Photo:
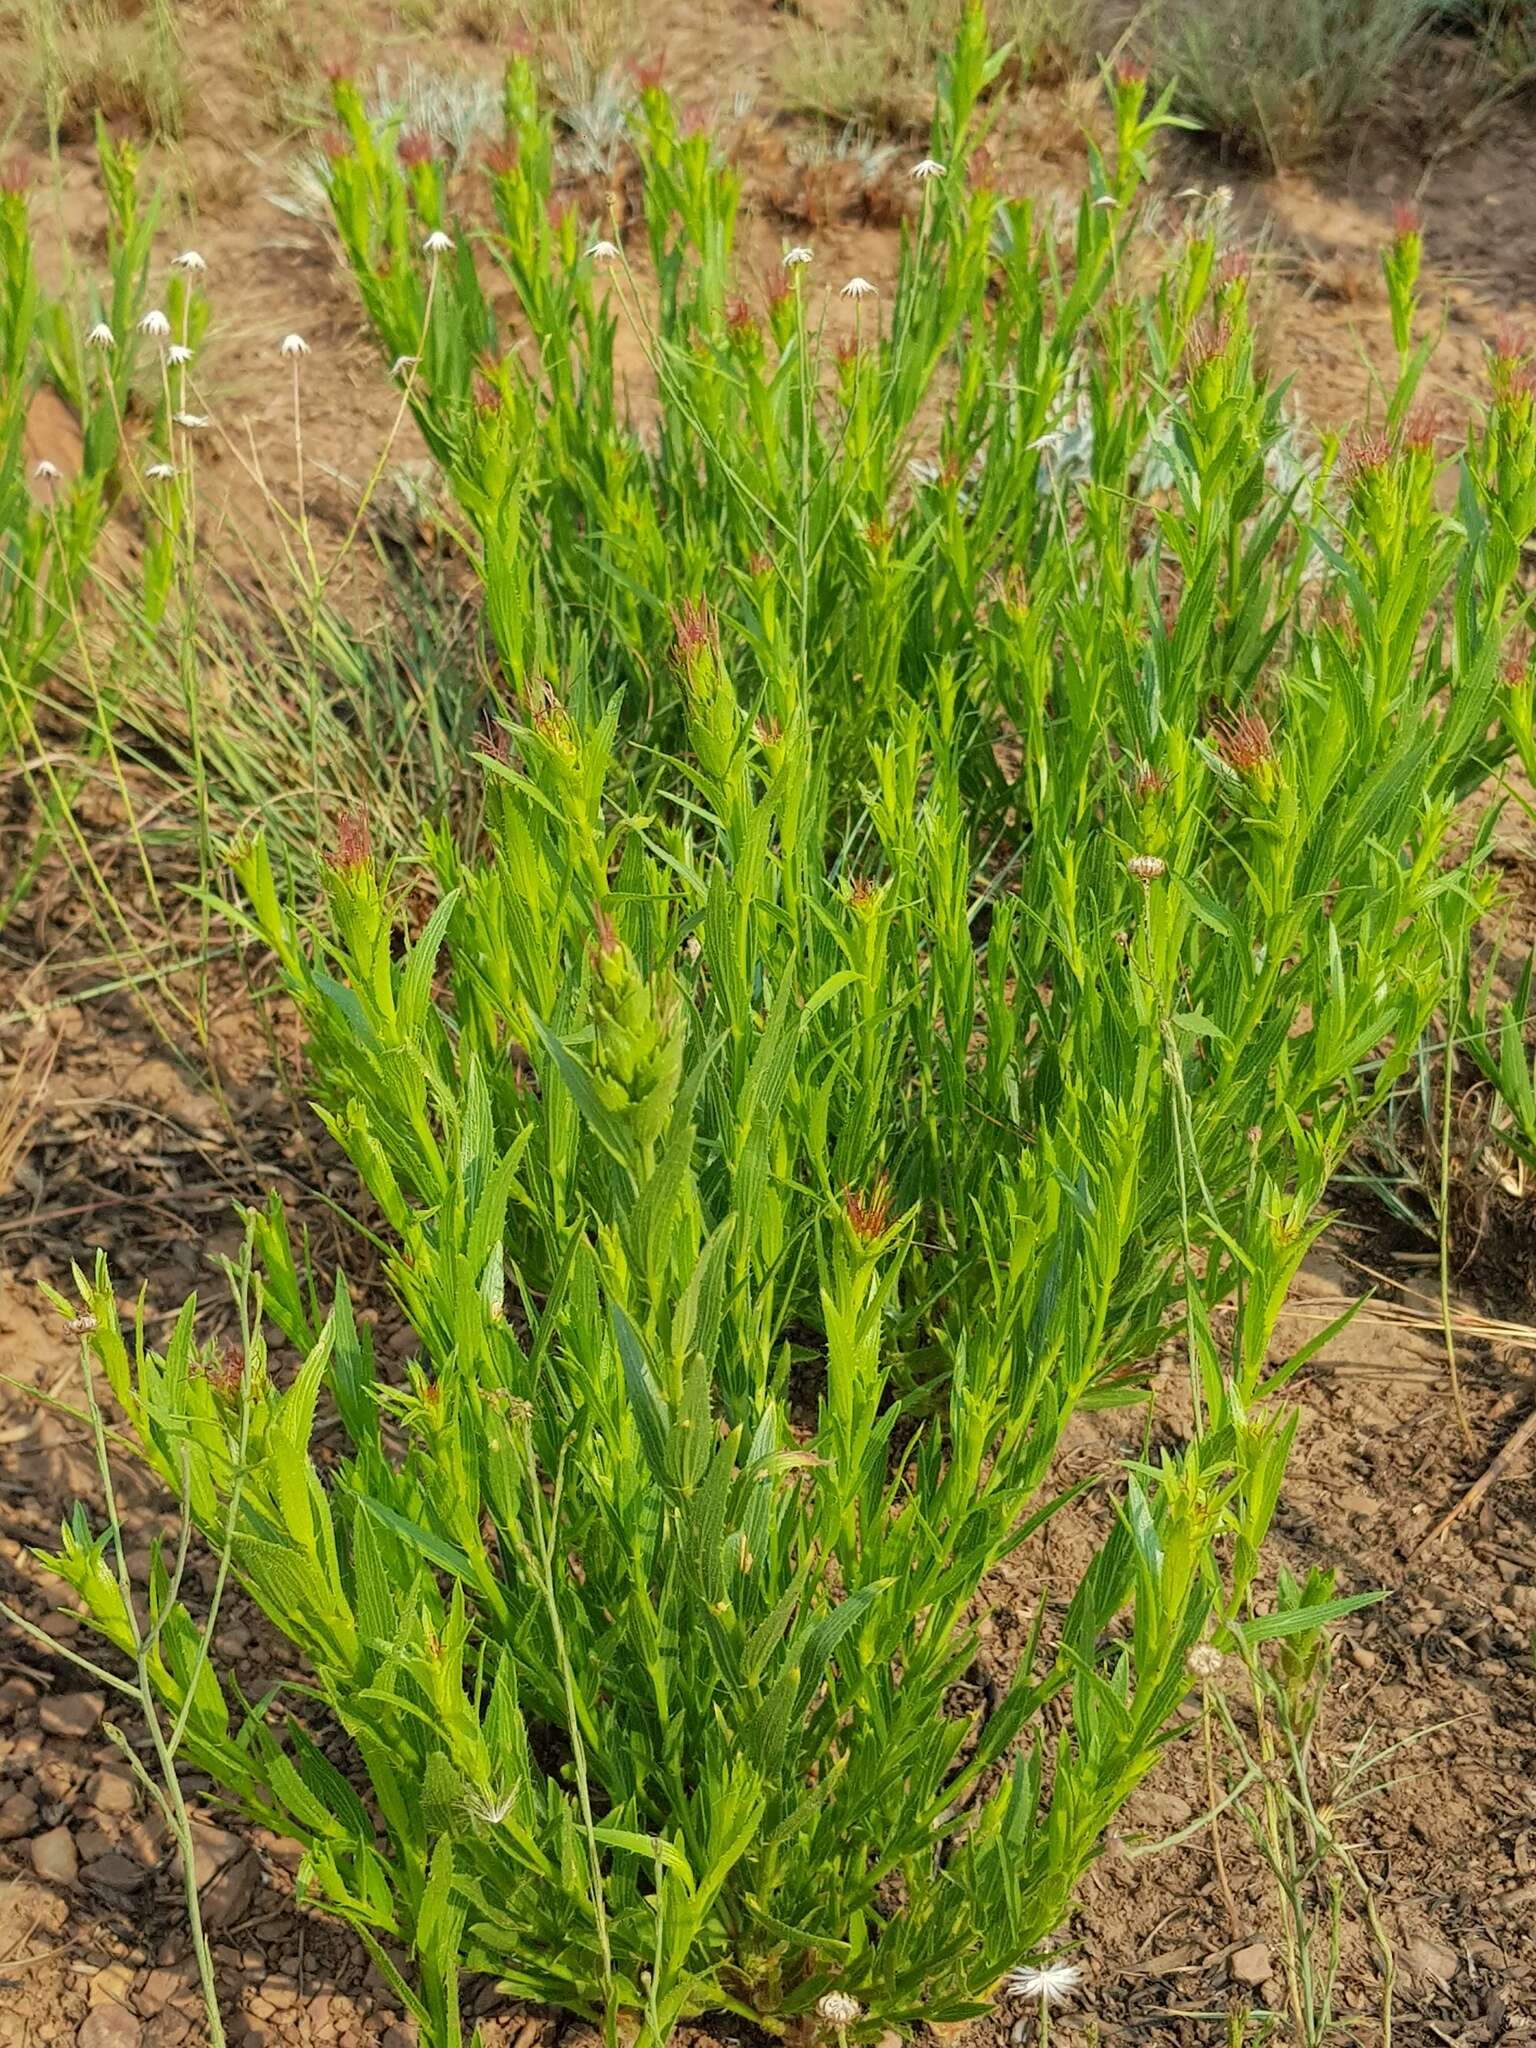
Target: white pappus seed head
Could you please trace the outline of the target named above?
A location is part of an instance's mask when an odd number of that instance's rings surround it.
[[[813,259],[813,252],[809,247],[802,245],[794,245],[784,253],[782,261],[785,268],[794,268],[809,264]]]
[[[620,253],[618,246],[610,240],[598,239],[587,249],[586,254],[590,259],[601,262],[606,262],[617,258]]]
[[[859,2001],[846,1992],[831,1989],[818,1999],[816,2009],[818,2016],[833,2026],[841,2028],[854,2024],[862,2015],[862,2008]]]
[[[165,352],[167,363],[173,366],[184,366],[193,360],[193,350],[185,344],[175,342]]]
[[[174,465],[168,462],[158,462],[147,467],[144,472],[146,480],[160,481],[174,478],[177,473]]]
[[[420,356],[411,354],[403,354],[396,357],[390,367],[389,374],[392,378],[398,378],[408,370],[419,365]]]
[[[99,349],[112,349],[115,345],[115,338],[112,330],[106,322],[97,322],[89,331],[86,337],[87,346]]]
[[[294,332],[285,336],[280,343],[280,352],[283,357],[294,359],[308,355],[310,351],[309,343],[299,334]]]
[[[517,1802],[515,1793],[472,1790],[465,1794],[464,1805],[471,1818],[482,1825],[489,1827],[499,1826],[513,1810]]]
[[[38,461],[35,466],[33,474],[36,479],[45,482],[51,482],[59,479],[61,472],[55,464],[46,458]]]
[[[1057,1962],[1039,1966],[1025,1965],[1014,1971],[1008,1980],[1008,1989],[1016,1999],[1034,2001],[1050,2008],[1065,2003],[1082,1982],[1083,1972],[1079,1965]]]
[[[172,415],[174,422],[185,429],[194,430],[206,428],[212,423],[210,417],[186,411],[179,411]]]
[[[185,272],[198,274],[206,272],[207,264],[202,255],[196,249],[186,249],[172,259],[172,266]]]
[[[426,254],[434,256],[451,252],[455,245],[452,237],[442,229],[436,229],[424,239],[423,248]]]
[[[914,179],[923,182],[946,175],[947,167],[929,156],[921,160],[913,169],[911,174]]]
[[[1187,1668],[1191,1676],[1203,1681],[1212,1679],[1220,1675],[1225,1661],[1221,1652],[1211,1643],[1202,1643],[1194,1646],[1187,1656]]]
[[[1118,202],[1114,194],[1103,194],[1093,200],[1092,204],[1095,209],[1105,209],[1114,207]]]
[[[875,288],[869,281],[860,276],[854,276],[842,287],[840,293],[840,297],[857,301],[874,295]]]
[[[170,333],[170,323],[165,313],[158,309],[151,309],[142,316],[138,323],[140,331],[151,338],[160,339],[167,337]]]

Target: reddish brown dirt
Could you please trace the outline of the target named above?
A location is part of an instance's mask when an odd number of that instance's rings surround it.
[[[47,919],[0,950],[7,1008],[41,1005],[36,1029],[0,1042],[0,1088],[31,1059],[17,1098],[33,1111],[8,1156],[0,1119],[0,1370],[20,1385],[0,1389],[0,1547],[10,1591],[53,1643],[11,1635],[0,1662],[0,2047],[175,2048],[204,2039],[166,1834],[135,1789],[68,1652],[82,1644],[27,1553],[52,1539],[71,1500],[100,1496],[86,1433],[26,1391],[73,1394],[74,1350],[35,1292],[91,1247],[106,1246],[125,1293],[147,1279],[157,1317],[195,1285],[219,1299],[213,1260],[238,1242],[230,1205],[271,1185],[343,1196],[351,1178],[300,1138],[235,990],[213,1049],[224,1101],[181,1069],[122,1002],[50,1008],[75,986],[69,906],[45,894]],[[1484,1179],[1463,1199],[1457,1300],[1472,1449],[1454,1429],[1439,1336],[1367,1309],[1298,1384],[1302,1424],[1276,1531],[1279,1561],[1336,1567],[1342,1591],[1386,1587],[1390,1598],[1347,1626],[1313,1756],[1317,1799],[1344,1802],[1339,1818],[1396,1957],[1395,2012],[1402,2040],[1473,2044],[1536,2038],[1536,1478],[1527,1456],[1439,1541],[1429,1535],[1536,1402],[1531,1350],[1476,1323],[1477,1311],[1532,1316],[1530,1193]],[[1274,364],[1295,374],[1299,407],[1321,427],[1343,427],[1367,408],[1387,334],[1377,255],[1394,203],[1415,196],[1425,211],[1429,299],[1444,295],[1447,332],[1433,375],[1449,405],[1468,403],[1497,320],[1536,320],[1536,128],[1512,106],[1463,147],[1431,158],[1391,135],[1368,136],[1348,165],[1310,176],[1237,176],[1186,143],[1159,174],[1163,198],[1230,182],[1239,237],[1254,247]],[[207,258],[215,317],[198,396],[223,429],[206,460],[233,541],[252,520],[244,467],[254,449],[275,489],[286,490],[291,389],[275,351],[282,333],[305,333],[306,442],[319,517],[340,526],[389,429],[395,406],[324,227],[276,209],[293,143],[259,126],[237,8],[196,16],[190,135],[165,165],[180,195],[164,240],[193,239]],[[1284,2011],[1275,1890],[1234,1813],[1222,1829],[1234,1916],[1221,1897],[1208,1833],[1164,1850],[1209,1804],[1198,1742],[1182,1740],[1133,1803],[1064,1935],[1086,1982],[1052,2029],[1057,2041],[1223,2042],[1229,2012]],[[787,235],[815,241],[820,276],[890,280],[907,189],[898,172],[863,195],[837,168],[807,174],[773,96],[793,18],[763,0],[701,8],[651,0],[636,16],[636,46],[667,49],[671,82],[729,130],[749,180],[748,248],[766,267]],[[222,2003],[235,2041],[402,2048],[408,2032],[355,1942],[292,1905],[291,1861],[278,1843],[231,1832],[210,1805],[202,1853]],[[1382,1297],[1432,1314],[1433,1282],[1414,1245],[1367,1204],[1354,1231],[1314,1262],[1288,1321],[1291,1342],[1366,1283],[1341,1250],[1390,1275]],[[1042,199],[1076,188],[1091,93],[1025,89],[992,142],[1007,183]],[[1061,1517],[999,1577],[976,1689],[1006,1670],[1042,1585],[1070,1586],[1099,1530],[1092,1501]],[[1384,1989],[1356,1896],[1344,1893],[1337,2007],[1342,2039],[1380,2040]],[[349,18],[356,51],[494,73],[496,49],[448,30],[412,42],[385,8]],[[50,206],[90,265],[101,202],[88,150],[69,144]],[[257,1618],[236,1602],[223,1616],[216,1651],[253,1691],[286,1668]],[[1138,1416],[1083,1421],[1062,1453],[1064,1483],[1140,1442]],[[1515,933],[1536,931],[1530,832],[1511,821],[1500,840]],[[555,2022],[507,2008],[487,1990],[487,2048],[553,2042]],[[122,1473],[119,1500],[140,1564],[165,1511],[139,1474]],[[55,405],[35,418],[36,451],[68,463],[75,423]],[[1182,1365],[1171,1359],[1159,1388],[1159,1412],[1176,1413]],[[975,2030],[977,2044],[1018,2030],[1012,2009]]]

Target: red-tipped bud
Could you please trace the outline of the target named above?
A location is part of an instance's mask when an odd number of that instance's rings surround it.
[[[1340,475],[1346,489],[1353,490],[1365,479],[1386,469],[1390,463],[1392,451],[1390,442],[1384,431],[1375,428],[1358,430],[1346,438],[1340,460]]]
[[[1445,431],[1446,421],[1442,409],[1433,402],[1422,402],[1411,409],[1403,425],[1401,437],[1403,447],[1406,451],[1433,454],[1438,441]]]
[[[361,806],[340,812],[335,819],[333,845],[325,856],[328,867],[339,874],[354,874],[368,866],[372,859],[371,829],[367,813]]]
[[[888,1232],[891,1222],[889,1179],[882,1173],[866,1194],[844,1187],[844,1211],[853,1234],[862,1243],[869,1245],[876,1243]]]
[[[719,644],[718,625],[707,598],[687,598],[671,612],[674,638],[673,655],[676,662],[685,670],[690,669],[703,654],[717,651]]]
[[[436,153],[432,139],[425,131],[415,130],[402,135],[397,144],[396,155],[402,167],[409,169],[423,165],[433,160]]]

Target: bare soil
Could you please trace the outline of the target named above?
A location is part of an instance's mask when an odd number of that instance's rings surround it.
[[[1313,1757],[1317,1798],[1333,1800],[1397,1960],[1392,2002],[1401,2039],[1466,2045],[1536,2038],[1536,1466],[1521,1457],[1441,1536],[1434,1532],[1536,1404],[1532,1195],[1513,1174],[1491,1174],[1469,1134],[1457,1220],[1455,1304],[1471,1446],[1457,1433],[1427,1244],[1363,1194],[1310,1263],[1281,1333],[1288,1348],[1372,1284],[1380,1293],[1298,1383],[1302,1422],[1278,1520],[1276,1559],[1337,1569],[1341,1592],[1383,1587],[1390,1597],[1347,1625]],[[184,1063],[121,997],[77,1005],[80,944],[67,902],[45,884],[34,924],[0,938],[1,1010],[35,1006],[33,1023],[0,1040],[0,1085],[27,1064],[34,1120],[0,1190],[0,1549],[8,1592],[56,1646],[13,1635],[0,1644],[0,2047],[176,2048],[205,2039],[171,1851],[105,1726],[137,1742],[132,1715],[96,1696],[68,1660],[78,1633],[31,1557],[78,1497],[100,1508],[100,1486],[86,1432],[34,1394],[76,1395],[75,1350],[36,1290],[101,1245],[126,1297],[148,1284],[150,1318],[164,1318],[193,1286],[219,1301],[215,1258],[239,1242],[231,1204],[279,1185],[324,1223],[317,1197],[346,1191],[351,1175],[300,1129],[238,987],[224,993],[209,1059]],[[1432,122],[1363,136],[1352,159],[1305,177],[1239,174],[1191,142],[1168,154],[1159,177],[1167,209],[1227,181],[1239,237],[1254,249],[1272,360],[1295,374],[1297,408],[1320,429],[1343,428],[1367,410],[1388,337],[1377,256],[1395,203],[1416,197],[1425,212],[1429,296],[1444,295],[1446,332],[1433,375],[1449,408],[1470,403],[1497,322],[1536,320],[1536,122],[1514,103],[1453,150],[1435,142]],[[209,274],[217,311],[198,398],[225,430],[207,459],[232,546],[250,517],[245,465],[256,456],[281,488],[291,393],[275,352],[282,333],[305,333],[306,436],[318,517],[342,529],[396,409],[323,224],[280,210],[295,142],[262,126],[238,7],[195,15],[191,131],[165,165]],[[1234,1912],[1228,1917],[1206,1831],[1166,1849],[1209,1805],[1199,1743],[1174,1744],[1090,1878],[1065,1937],[1087,1972],[1078,2000],[1052,2022],[1057,2042],[1221,2043],[1232,2012],[1270,2011],[1288,2040],[1275,1892],[1239,1821],[1229,1814],[1222,1836]],[[748,253],[766,270],[787,236],[815,241],[820,276],[890,280],[909,191],[900,168],[870,185],[847,164],[805,165],[774,93],[793,16],[763,0],[702,7],[648,0],[636,12],[636,48],[666,51],[671,83],[725,129],[749,181]],[[206,1802],[198,1866],[232,2041],[405,2048],[410,2033],[355,1941],[294,1905],[291,1855]],[[1073,1584],[1108,1508],[1088,1494],[998,1575],[975,1687],[1006,1673],[1042,1589]],[[991,144],[1008,184],[1043,199],[1077,189],[1090,93],[1025,88]],[[1356,1900],[1344,1899],[1337,2009],[1352,2034],[1382,2041],[1383,1980]],[[410,43],[382,6],[356,18],[361,54],[494,74],[497,49],[447,29]],[[283,1649],[238,1598],[223,1613],[215,1649],[249,1693],[286,1672]],[[88,262],[102,211],[90,149],[69,143],[51,205]],[[1061,1453],[1063,1483],[1140,1444],[1141,1416],[1084,1418]],[[1531,831],[1506,819],[1499,846],[1514,934],[1536,933]],[[544,2048],[562,2023],[506,2004],[485,1987],[486,2048]],[[125,1466],[116,1485],[137,1563],[168,1520],[144,1475]],[[35,454],[69,457],[74,419],[55,404],[35,417]],[[1157,1416],[1176,1417],[1184,1365],[1170,1356],[1158,1386]],[[382,1295],[376,1313],[386,1355],[405,1346]],[[1012,2010],[974,2029],[977,2045],[1017,2026]]]

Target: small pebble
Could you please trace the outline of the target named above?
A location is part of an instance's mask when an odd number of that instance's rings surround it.
[[[73,1885],[78,1874],[79,1858],[75,1843],[67,1827],[59,1826],[33,1838],[30,1844],[31,1861],[36,1875],[47,1882],[63,1885]]]
[[[91,1735],[100,1723],[105,1707],[103,1694],[88,1692],[51,1694],[44,1698],[39,1709],[40,1724],[46,1733],[63,1738],[83,1740]]]

